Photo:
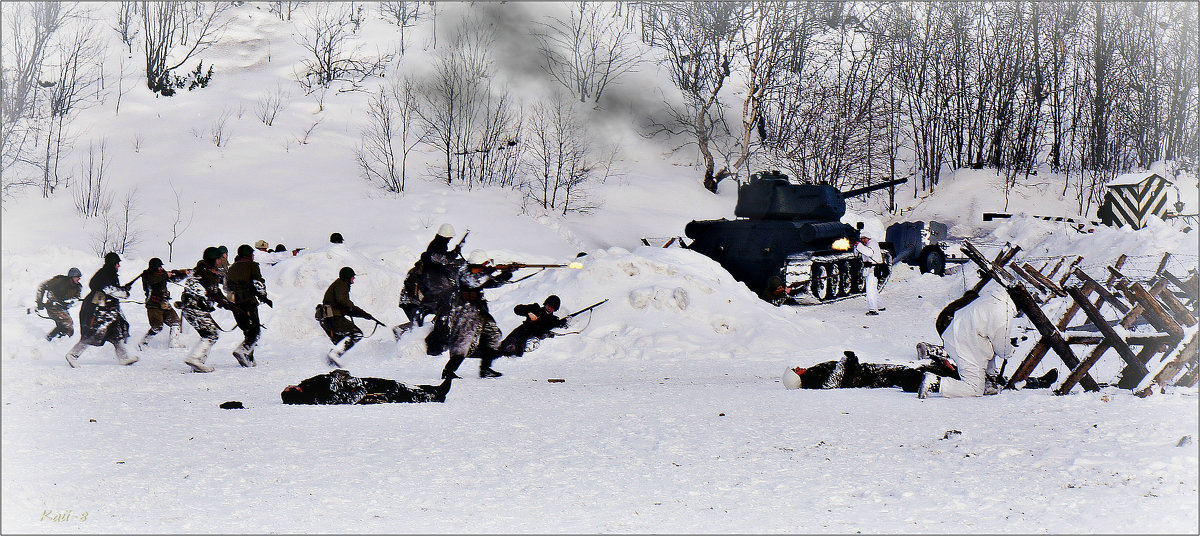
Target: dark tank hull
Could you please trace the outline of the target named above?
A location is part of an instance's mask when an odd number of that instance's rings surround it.
[[[829,185],[799,185],[788,182],[786,176],[776,173],[755,174],[751,181],[739,188],[734,221],[728,219],[692,221],[685,228],[685,233],[692,241],[687,247],[715,260],[735,278],[761,296],[766,289],[781,283],[785,285],[791,301],[804,304],[836,299],[865,292],[862,275],[862,261],[851,250],[860,237],[858,228],[839,221],[845,212],[845,195],[857,195],[902,182],[902,180],[844,193]]]

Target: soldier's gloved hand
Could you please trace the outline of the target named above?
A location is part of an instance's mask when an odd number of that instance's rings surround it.
[[[263,297],[262,300],[267,306],[273,308],[273,301],[266,297]]]

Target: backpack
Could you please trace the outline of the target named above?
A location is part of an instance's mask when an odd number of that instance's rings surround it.
[[[975,290],[967,290],[961,297],[949,303],[938,315],[935,321],[935,327],[940,336],[942,335],[952,321],[956,312],[969,304],[980,296]]]

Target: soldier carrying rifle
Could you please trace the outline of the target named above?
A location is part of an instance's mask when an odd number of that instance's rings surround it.
[[[36,300],[36,310],[45,310],[49,318],[56,323],[56,327],[45,336],[46,340],[50,341],[60,336],[72,337],[74,333],[74,326],[68,310],[71,305],[79,299],[82,287],[80,281],[82,274],[78,268],[71,267],[66,275],[57,275],[43,282],[38,288]]]

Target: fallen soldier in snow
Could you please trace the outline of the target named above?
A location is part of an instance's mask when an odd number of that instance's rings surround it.
[[[926,372],[943,377],[957,378],[959,376],[946,359],[938,359],[931,354],[932,363],[914,367],[906,365],[890,364],[860,363],[854,352],[845,350],[845,357],[838,361],[828,361],[808,367],[794,367],[784,372],[782,382],[787,389],[877,388],[898,387],[907,392],[918,392]],[[1057,370],[1053,369],[1043,377],[1029,380],[1024,388],[1049,388],[1057,378]]]
[[[297,385],[290,385],[280,393],[284,404],[360,404],[393,403],[443,402],[451,386],[452,378],[447,378],[439,385],[419,385],[411,387],[393,380],[367,377],[363,378],[352,377],[345,369],[336,369],[328,373],[318,375],[304,380]]]

